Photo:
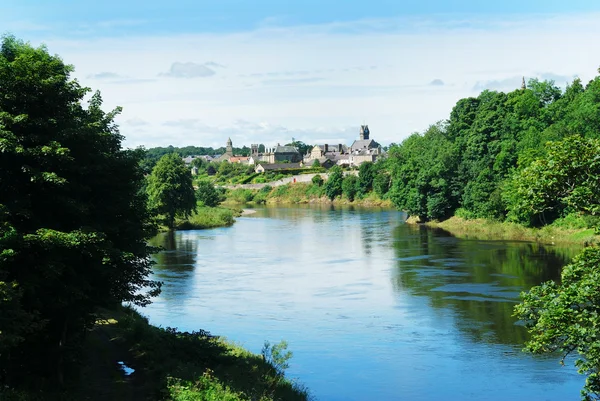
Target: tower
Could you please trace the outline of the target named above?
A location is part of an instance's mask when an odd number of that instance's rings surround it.
[[[521,90],[525,90],[526,88],[526,84],[524,76],[522,80]]]
[[[369,130],[368,125],[361,125],[360,134],[360,140],[369,140]]]
[[[233,155],[233,151],[232,142],[231,138],[228,138],[226,145],[226,153]]]
[[[251,144],[251,156],[257,156],[259,152],[258,151],[258,144]]]

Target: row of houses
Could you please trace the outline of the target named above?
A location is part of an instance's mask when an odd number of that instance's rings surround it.
[[[329,168],[335,165],[346,166],[358,166],[366,161],[373,162],[384,154],[380,144],[370,138],[370,133],[368,125],[361,125],[359,139],[354,141],[350,147],[342,144],[333,145],[327,144],[314,146],[306,155],[301,155],[297,148],[289,145],[277,145],[271,148],[267,148],[264,152],[259,152],[259,144],[252,144],[250,156],[244,156],[234,155],[231,137],[226,142],[226,151],[223,155],[215,157],[207,156],[201,156],[207,161],[238,163],[251,165],[255,166],[255,172],[260,173],[272,170],[307,167],[312,167],[317,160],[320,166]],[[186,163],[190,164],[194,157],[183,158]]]

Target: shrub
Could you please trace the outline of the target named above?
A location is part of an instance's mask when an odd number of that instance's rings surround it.
[[[320,187],[321,186],[322,186],[324,181],[321,175],[316,174],[312,179],[312,183]],[[317,159],[316,161],[318,161]]]

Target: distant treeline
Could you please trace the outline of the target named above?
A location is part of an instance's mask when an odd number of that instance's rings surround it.
[[[460,99],[451,111],[449,119],[433,125],[423,133],[415,133],[398,145],[391,146],[386,168],[391,177],[391,187],[388,195],[397,207],[423,219],[443,219],[454,214],[469,218],[488,218],[514,221],[527,225],[544,225],[573,213],[593,215],[600,209],[596,182],[600,176],[598,145],[600,134],[600,76],[585,85],[577,78],[563,90],[552,81],[529,80],[527,87],[507,93],[485,90],[477,97]]]

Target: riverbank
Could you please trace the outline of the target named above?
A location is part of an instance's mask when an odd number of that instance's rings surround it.
[[[232,189],[227,192],[227,200],[223,203],[228,205],[249,204],[268,204],[272,205],[315,204],[352,205],[366,207],[393,207],[392,202],[389,200],[380,198],[376,193],[370,192],[362,197],[357,196],[351,201],[343,196],[339,196],[332,200],[325,196],[323,186],[311,183],[290,183],[275,187],[265,186],[258,190],[245,188]]]
[[[429,227],[439,228],[449,232],[454,236],[461,238],[467,238],[487,240],[502,240],[531,241],[546,244],[569,244],[585,246],[599,243],[600,236],[596,235],[594,229],[588,228],[573,229],[550,225],[539,228],[529,228],[518,224],[506,222],[499,222],[483,219],[466,219],[454,216],[441,222],[437,221],[422,223]],[[421,224],[417,218],[411,217],[405,222],[408,224]]]
[[[180,230],[188,230],[203,229],[232,226],[235,221],[234,217],[242,216],[242,210],[235,207],[211,207],[199,206],[196,211],[193,212],[191,216],[186,219],[177,219],[175,223],[175,229]]]
[[[123,400],[170,400],[174,401],[195,400],[214,400],[237,401],[255,400],[268,401],[280,400],[303,401],[310,399],[307,390],[285,377],[278,358],[273,356],[280,345],[273,345],[262,355],[256,355],[222,338],[211,335],[204,331],[182,332],[169,328],[161,328],[150,325],[147,319],[131,308],[119,307],[114,310],[103,310],[99,312],[95,323],[88,332],[80,351],[82,357],[78,377],[73,379],[67,390],[59,393],[0,389],[0,399],[8,401],[59,400]]]

